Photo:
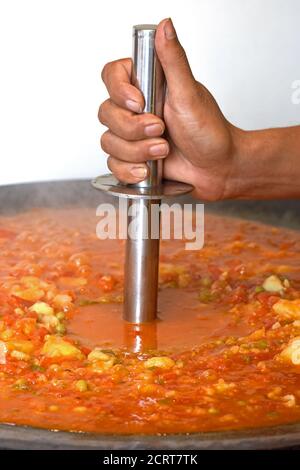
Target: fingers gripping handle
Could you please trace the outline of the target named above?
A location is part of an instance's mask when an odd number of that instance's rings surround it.
[[[136,87],[140,89],[144,96],[145,104],[144,112],[155,114],[160,117],[163,117],[163,109],[166,83],[164,74],[162,68],[155,51],[155,43],[156,25],[141,24],[133,27],[133,67],[132,82]],[[162,180],[163,172],[163,160],[147,161],[149,169],[148,177],[139,183],[126,185],[121,183],[111,174],[99,176],[92,181],[93,186],[98,189],[107,193],[117,196],[132,199],[159,200],[165,197],[178,196],[189,193],[193,189],[190,185],[173,181]]]
[[[144,112],[149,112],[163,118],[163,109],[165,93],[165,78],[162,68],[155,51],[155,43],[156,25],[148,25],[142,24],[133,27],[133,70],[132,83],[139,88],[144,96],[145,102]],[[188,184],[171,181],[162,180],[163,172],[163,160],[147,161],[149,169],[148,176],[145,180],[136,184],[125,185],[121,183],[111,174],[98,176],[91,182],[95,188],[116,196],[132,199],[159,200],[165,197],[178,196],[191,192],[193,188]]]

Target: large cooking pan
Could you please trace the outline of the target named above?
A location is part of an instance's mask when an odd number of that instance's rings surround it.
[[[0,448],[5,449],[128,449],[252,449],[291,448],[300,447],[300,422],[299,424],[287,425],[258,429],[227,432],[201,433],[186,435],[150,436],[128,436],[100,435],[80,433],[54,432],[27,427],[4,425],[0,425]],[[115,200],[91,188],[89,181],[69,181],[65,182],[54,182],[14,185],[0,187],[0,214],[16,213],[35,207],[49,207],[76,206],[95,207],[102,202]],[[218,203],[210,203],[205,206],[205,210],[216,212],[226,215],[233,215],[254,220],[258,220],[280,226],[285,226],[300,229],[300,201],[229,201]]]

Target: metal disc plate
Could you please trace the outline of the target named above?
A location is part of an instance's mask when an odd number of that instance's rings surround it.
[[[123,185],[111,174],[105,174],[107,175],[102,175],[96,178],[92,181],[92,185],[97,189],[115,196],[133,199],[137,198],[142,199],[162,199],[168,197],[180,196],[191,192],[194,188],[189,184],[166,180],[158,187],[144,188],[136,187],[132,185]]]

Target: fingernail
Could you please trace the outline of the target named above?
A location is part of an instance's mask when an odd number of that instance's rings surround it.
[[[152,156],[164,156],[168,154],[168,145],[166,144],[157,144],[150,147],[149,152]]]
[[[164,31],[166,39],[171,40],[175,38],[176,38],[176,32],[171,19],[170,17],[166,22],[164,26]]]
[[[139,103],[133,100],[127,100],[126,103],[126,107],[130,110],[136,113],[140,113],[142,112],[142,108]]]
[[[131,174],[135,177],[140,179],[142,178],[144,179],[146,177],[147,173],[147,169],[144,167],[133,167],[131,170]]]
[[[147,126],[146,126],[144,131],[146,136],[158,136],[162,134],[164,130],[162,125],[157,123],[155,124],[151,124]]]

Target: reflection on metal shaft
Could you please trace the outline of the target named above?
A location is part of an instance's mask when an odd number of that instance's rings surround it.
[[[137,221],[134,220],[134,216],[128,215],[128,228],[132,223],[136,222],[137,232],[134,238],[128,236],[126,247],[125,273],[124,286],[124,319],[129,322],[136,323],[148,322],[154,320],[156,316],[157,306],[159,254],[159,238],[151,238],[151,233],[155,232],[159,234],[159,218],[151,217],[151,205],[157,204],[157,201],[145,200],[130,200],[129,204],[128,213],[132,210],[132,213],[137,215]],[[158,227],[152,225],[157,223]],[[144,231],[148,232],[148,236]]]
[[[145,103],[144,112],[154,114],[162,118],[165,89],[165,79],[161,65],[156,55],[155,48],[155,41],[156,25],[137,25],[133,27],[133,82],[141,91],[144,97]],[[162,179],[162,160],[149,161],[148,165],[150,169],[148,178],[136,185],[139,187],[154,187],[160,184]]]
[[[129,203],[128,227],[134,217],[129,213],[136,214],[136,225],[137,229],[135,238],[128,236],[126,250],[124,292],[124,319],[129,322],[137,324],[153,321],[156,317],[157,307],[158,274],[159,252],[159,239],[152,236],[153,232],[159,233],[159,220],[152,220],[151,213],[151,206],[160,202],[152,200],[133,199]],[[162,116],[163,102],[165,81],[161,66],[157,59],[154,46],[156,26],[152,25],[138,25],[133,28],[133,57],[134,73],[133,82],[143,93],[145,101],[144,111]],[[135,186],[143,188],[155,188],[161,184],[162,174],[162,161],[148,162],[149,170],[148,178]],[[148,228],[146,236],[143,231]]]
[[[155,321],[154,322],[141,324],[132,324],[124,321],[124,344],[126,348],[133,352],[137,353],[141,353],[157,349],[157,325]]]

